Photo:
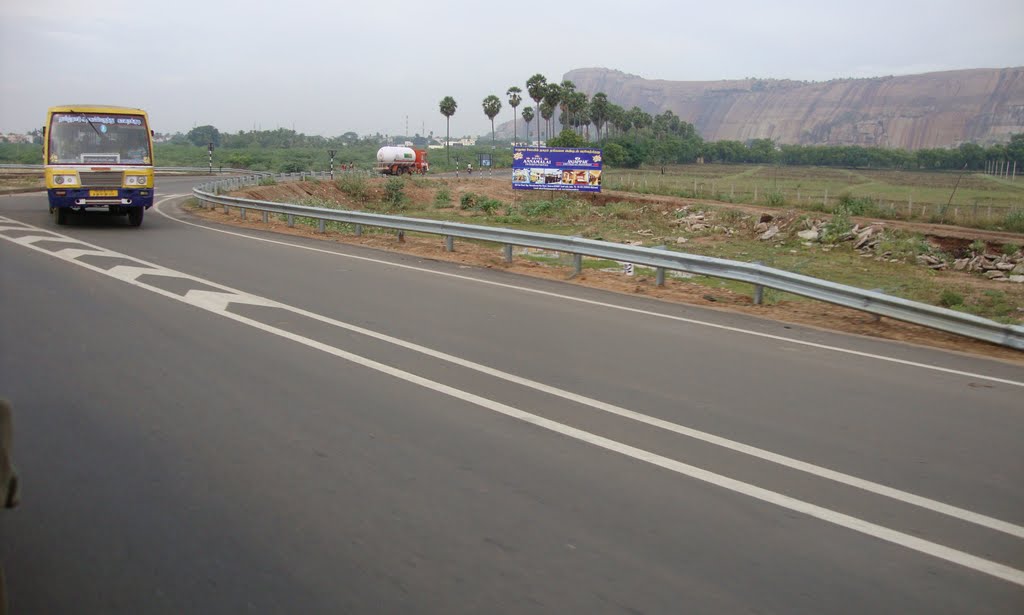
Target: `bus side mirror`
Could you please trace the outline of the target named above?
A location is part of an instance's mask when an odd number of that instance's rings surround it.
[[[152,128],[150,131],[151,135],[151,137],[155,137],[155,132]]]
[[[42,129],[42,135],[45,139],[46,133],[46,126],[43,126]]]

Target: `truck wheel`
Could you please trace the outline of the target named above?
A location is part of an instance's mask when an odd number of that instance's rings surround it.
[[[54,216],[55,223],[59,225],[64,225],[67,223],[68,215],[68,209],[63,207],[55,207],[51,209],[51,212]]]
[[[129,207],[127,213],[129,226],[139,227],[143,222],[145,208],[140,206],[138,207]]]

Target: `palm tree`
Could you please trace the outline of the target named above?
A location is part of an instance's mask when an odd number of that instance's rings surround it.
[[[557,83],[550,83],[545,87],[543,99],[545,105],[550,108],[549,114],[543,114],[544,108],[541,107],[542,117],[546,120],[548,120],[547,137],[550,138],[554,130],[554,125],[551,120],[557,107],[562,99],[562,89]]]
[[[494,119],[500,111],[502,104],[500,100],[497,96],[492,94],[483,99],[482,104],[483,110],[486,116],[490,119],[492,126],[492,149],[494,146],[495,138],[494,123]]]
[[[601,141],[602,130],[603,126],[609,121],[610,104],[606,94],[602,92],[596,92],[591,100],[590,109],[591,118],[596,128],[598,141]]]
[[[526,106],[522,112],[522,116],[526,124],[527,133],[526,138],[527,147],[530,145],[530,141],[529,130],[530,123],[534,118],[534,111],[533,107]]]
[[[516,109],[522,100],[521,94],[522,90],[516,86],[511,86],[506,93],[508,97],[508,102],[513,110],[514,132],[513,145],[517,140],[517,126]]]
[[[545,101],[540,106],[540,113],[542,118],[550,125],[551,120],[554,114],[554,107]],[[550,132],[550,126],[546,135],[547,139],[551,137]]]
[[[538,73],[529,78],[526,83],[527,91],[530,97],[534,100],[537,109],[544,98],[546,93],[547,83],[546,77]]]
[[[457,107],[456,101],[450,96],[446,96],[441,100],[439,105],[441,114],[446,117],[446,141],[445,145],[447,162],[450,163],[450,153],[449,149],[450,135],[450,117],[455,114]]]
[[[572,111],[570,107],[574,99],[576,87],[572,81],[568,80],[563,80],[560,87],[559,96],[559,106],[565,119],[568,119],[571,126],[571,117]],[[566,122],[562,120],[562,129],[565,130]]]

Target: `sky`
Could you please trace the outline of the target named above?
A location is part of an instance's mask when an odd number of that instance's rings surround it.
[[[441,98],[452,95],[459,107],[451,122],[451,136],[486,134],[491,124],[482,111],[482,100],[491,93],[505,104],[495,123],[513,118],[504,92],[538,72],[555,81],[574,68],[606,67],[652,79],[695,81],[753,77],[824,81],[836,78],[887,76],[957,69],[1024,66],[1024,1],[993,0],[983,3],[941,0],[771,0],[687,1],[477,2],[350,2],[346,0],[231,1],[213,0],[0,0],[0,132],[26,132],[43,124],[48,106],[73,103],[98,103],[145,108],[156,132],[173,133],[209,123],[223,132],[283,128],[331,137],[351,131],[361,134],[445,134],[445,119],[438,110]]]

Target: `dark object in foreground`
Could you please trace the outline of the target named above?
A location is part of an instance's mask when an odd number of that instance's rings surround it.
[[[11,457],[12,425],[12,408],[10,402],[0,398],[0,497],[3,497],[3,507],[12,509],[18,505],[18,478],[13,466]]]

